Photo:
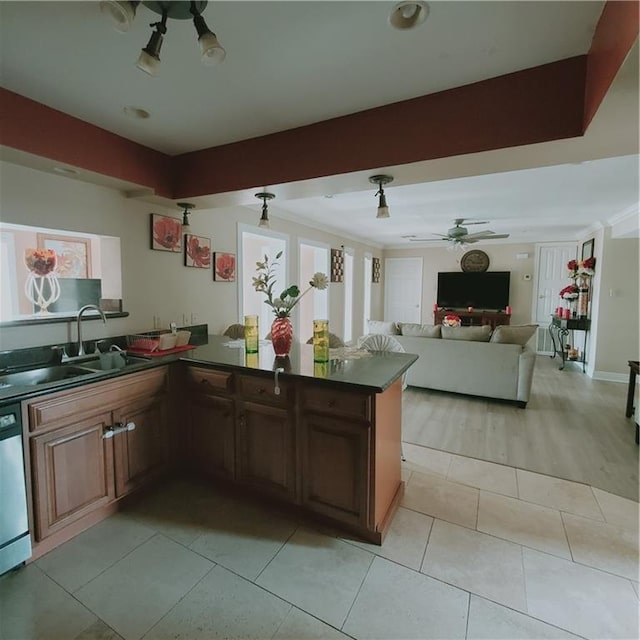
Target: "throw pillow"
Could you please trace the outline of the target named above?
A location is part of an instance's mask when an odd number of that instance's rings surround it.
[[[369,320],[368,323],[368,328],[369,334],[395,335],[399,334],[398,328],[396,322],[388,322]]]
[[[494,343],[513,344],[517,344],[523,346],[530,340],[535,333],[539,325],[535,324],[533,325],[524,325],[518,326],[500,325],[496,327],[490,341]]]
[[[441,338],[441,325],[423,325],[415,323],[399,323],[399,327],[401,335],[414,337],[437,338]]]
[[[460,340],[472,341],[489,342],[491,335],[491,326],[489,325],[468,327],[464,326],[456,327],[446,326],[442,325],[441,333],[443,339]]]

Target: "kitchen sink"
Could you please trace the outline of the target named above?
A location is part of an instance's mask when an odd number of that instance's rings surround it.
[[[84,360],[80,366],[95,371],[109,371],[119,369],[128,368],[141,363],[149,363],[148,359],[129,355],[122,352],[107,352],[98,357],[92,359]]]
[[[30,386],[66,380],[80,376],[96,373],[93,369],[72,365],[59,365],[55,366],[46,367],[0,376],[0,387],[13,386]]]

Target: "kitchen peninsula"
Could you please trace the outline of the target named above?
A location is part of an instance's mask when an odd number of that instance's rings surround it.
[[[30,388],[18,387],[3,389],[4,399],[22,403],[31,534],[36,558],[116,511],[120,500],[173,471],[195,473],[232,488],[271,498],[298,511],[320,517],[373,542],[380,544],[403,492],[400,470],[401,454],[402,375],[418,357],[410,354],[341,351],[328,363],[314,363],[312,345],[295,345],[289,358],[276,359],[269,343],[260,344],[260,354],[245,354],[244,345],[219,336],[203,337],[191,351],[135,362],[122,370],[97,372]]]
[[[187,395],[191,409],[191,427],[188,458],[199,472],[231,481],[330,519],[374,542],[380,543],[402,495],[403,486],[400,475],[402,402],[402,375],[418,357],[410,354],[386,353],[349,353],[347,349],[327,363],[314,363],[311,345],[294,345],[289,358],[275,358],[270,343],[261,344],[259,354],[246,354],[242,343],[211,335],[209,341],[180,359],[187,368]]]

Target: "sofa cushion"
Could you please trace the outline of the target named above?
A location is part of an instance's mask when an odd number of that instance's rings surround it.
[[[385,322],[381,321],[369,320],[368,323],[368,330],[369,334],[396,335],[400,334],[399,333],[398,327],[396,322]]]
[[[484,342],[489,342],[491,335],[491,326],[487,325],[474,327],[468,327],[464,326],[458,327],[452,327],[443,325],[441,331],[442,338],[452,340],[460,340]]]
[[[523,325],[517,326],[501,325],[497,326],[492,335],[490,340],[492,343],[513,344],[517,344],[523,346],[530,340],[535,333],[538,327],[537,323],[532,325]]]
[[[401,335],[414,337],[437,338],[441,338],[441,325],[433,325],[413,323],[398,323]]]

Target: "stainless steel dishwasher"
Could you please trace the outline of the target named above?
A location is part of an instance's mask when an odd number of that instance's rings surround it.
[[[31,542],[28,528],[27,505],[20,405],[15,403],[0,407],[0,575],[22,563],[31,556]]]

